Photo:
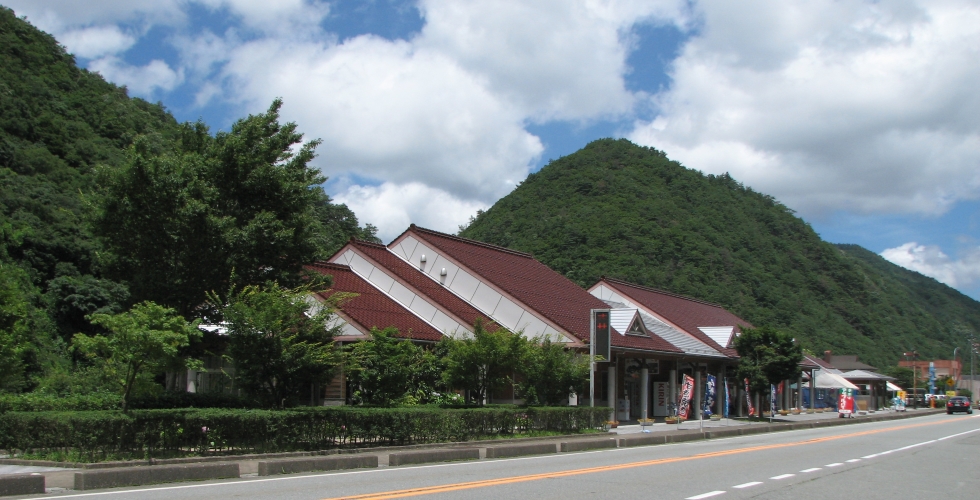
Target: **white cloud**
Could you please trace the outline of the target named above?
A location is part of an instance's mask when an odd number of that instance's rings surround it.
[[[980,247],[974,248],[963,254],[956,261],[952,259],[937,246],[931,245],[920,245],[915,242],[909,242],[898,247],[887,249],[881,253],[881,256],[895,264],[933,278],[955,288],[968,288],[973,284],[980,281]]]
[[[470,216],[480,209],[486,209],[488,205],[473,201],[460,199],[444,191],[416,182],[401,184],[386,182],[379,186],[350,186],[343,192],[335,196],[334,201],[345,204],[357,214],[360,223],[372,223],[378,228],[378,236],[387,243],[413,223],[423,227],[449,233],[455,233],[460,225],[467,223]]]
[[[133,35],[123,32],[118,26],[112,25],[107,26],[97,26],[73,30],[62,34],[58,37],[59,41],[67,47],[68,51],[78,56],[86,58],[94,58],[121,53],[128,49],[137,41]]]
[[[91,61],[89,69],[100,73],[103,77],[120,85],[125,85],[131,91],[137,94],[147,96],[152,95],[158,91],[170,91],[183,81],[183,70],[174,71],[168,64],[160,60],[153,60],[145,66],[136,66],[130,65],[116,57],[111,56]]]
[[[868,213],[942,213],[957,200],[980,198],[980,96],[974,88],[980,79],[980,8],[974,1],[866,2],[857,0],[801,2],[759,1],[749,4],[707,0],[696,5],[703,26],[689,41],[671,68],[672,87],[653,99],[662,114],[651,122],[637,123],[630,139],[662,149],[687,165],[711,173],[730,172],[736,179],[774,196],[810,218],[840,210]]]
[[[75,0],[5,0],[3,4],[15,10],[17,16],[27,16],[29,21],[37,27],[59,37],[63,34],[78,28],[93,25],[102,25],[121,22],[135,22],[141,24],[157,24],[166,25],[182,23],[186,18],[182,8],[186,2],[182,0],[100,0],[96,2],[83,2]]]
[[[408,42],[391,42],[377,37],[361,36],[331,47],[313,43],[285,43],[268,39],[239,46],[224,70],[233,92],[256,108],[265,107],[276,95],[285,98],[284,117],[301,124],[310,137],[323,138],[317,163],[330,177],[352,172],[360,176],[401,184],[417,181],[467,199],[491,202],[509,191],[524,178],[542,146],[537,138],[523,130],[523,113],[486,90],[479,80],[439,53],[414,49]]]
[[[576,120],[614,116],[631,111],[635,96],[626,89],[623,79],[630,45],[625,36],[635,22],[652,17],[682,24],[685,18],[679,1],[585,1],[549,0],[536,2],[489,0],[470,2],[451,2],[424,0],[419,5],[427,22],[415,44],[446,54],[468,71],[485,78],[491,91],[515,103],[534,120],[569,119]]]

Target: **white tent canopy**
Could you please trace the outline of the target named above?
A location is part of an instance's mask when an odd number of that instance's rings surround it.
[[[855,389],[859,389],[859,388],[839,375],[827,372],[824,370],[820,370],[816,372],[815,387],[821,389],[838,389],[842,388]]]
[[[902,389],[898,386],[890,382],[887,382],[887,390],[890,391],[901,391]]]

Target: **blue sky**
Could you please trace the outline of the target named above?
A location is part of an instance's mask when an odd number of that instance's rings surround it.
[[[980,6],[967,0],[901,1],[817,0],[810,2],[694,0],[572,0],[443,2],[434,0],[405,1],[111,0],[90,4],[60,0],[7,0],[7,5],[59,39],[83,65],[130,89],[130,94],[161,102],[180,120],[204,119],[213,130],[227,129],[236,118],[264,110],[275,97],[284,97],[283,114],[310,137],[324,139],[316,165],[330,177],[328,192],[391,238],[413,223],[451,232],[478,209],[488,207],[534,170],[601,137],[622,137],[666,151],[670,157],[710,174],[728,172],[749,187],[772,195],[799,213],[826,241],[859,244],[899,264],[934,277],[977,299],[980,295],[980,102],[975,87],[980,78]]]

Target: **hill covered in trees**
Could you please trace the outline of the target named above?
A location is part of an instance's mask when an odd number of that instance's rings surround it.
[[[146,277],[163,277],[175,282],[184,279],[166,259],[198,242],[200,254],[226,257],[220,266],[208,261],[209,271],[239,268],[237,275],[255,281],[268,278],[247,276],[246,270],[266,270],[281,260],[282,240],[302,249],[302,260],[328,256],[352,236],[371,239],[375,229],[361,226],[347,206],[335,204],[323,193],[318,173],[306,166],[318,141],[311,141],[299,157],[267,143],[298,144],[302,136],[293,124],[278,125],[278,102],[265,114],[239,121],[231,132],[212,133],[204,123],[180,123],[161,105],[128,96],[126,88],[108,83],[99,75],[77,67],[74,58],[54,38],[17,17],[13,11],[0,6],[0,367],[0,390],[19,391],[35,389],[43,378],[53,385],[59,373],[67,378],[74,361],[68,347],[76,332],[91,333],[95,328],[85,317],[94,313],[119,313],[139,301],[156,300],[191,317],[193,307],[179,304]],[[293,200],[278,208],[261,206],[256,200],[272,191],[276,185],[275,195]],[[185,300],[204,300],[200,289],[191,297],[182,281]],[[217,276],[212,282],[227,286],[228,276]],[[245,148],[265,145],[246,155]],[[187,271],[190,280],[203,273]]]
[[[980,303],[943,284],[892,264],[866,249],[853,245],[835,245],[822,241],[809,225],[775,199],[747,188],[728,175],[705,175],[668,159],[664,153],[622,140],[603,139],[591,143],[582,150],[552,162],[527,178],[520,186],[460,231],[463,236],[527,252],[582,286],[589,286],[604,275],[717,303],[758,326],[773,326],[791,331],[810,352],[821,353],[829,348],[839,354],[857,354],[865,361],[882,368],[895,365],[903,351],[915,348],[925,357],[946,357],[972,333],[980,330]]]

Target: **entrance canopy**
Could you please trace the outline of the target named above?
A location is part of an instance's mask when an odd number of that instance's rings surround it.
[[[821,389],[839,389],[843,388],[852,389],[859,389],[859,388],[839,375],[820,370],[816,372],[815,387]]]

